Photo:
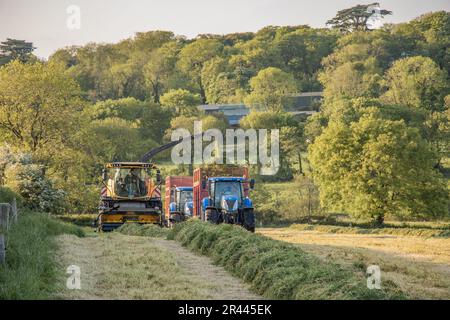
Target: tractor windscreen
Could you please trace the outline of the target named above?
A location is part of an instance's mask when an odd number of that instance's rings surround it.
[[[180,191],[179,198],[179,202],[182,206],[187,202],[193,201],[193,193],[194,192],[190,191],[182,190],[184,191]]]
[[[237,181],[217,181],[215,184],[214,199],[216,203],[221,203],[222,198],[225,196],[233,196],[237,198],[239,202],[241,201],[243,192],[242,191],[242,186],[241,182]]]
[[[147,196],[148,192],[147,187],[147,183],[150,177],[147,169],[143,168],[122,168],[120,167],[111,169],[111,173],[110,177],[114,182],[114,190],[116,195],[120,197],[126,197],[130,198],[139,197],[143,197]]]

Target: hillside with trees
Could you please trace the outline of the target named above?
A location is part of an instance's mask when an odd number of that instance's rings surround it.
[[[33,56],[33,43],[11,38],[0,44],[0,196],[14,191],[25,205],[50,212],[94,212],[97,204],[102,163],[118,160],[136,160],[149,149],[168,141],[171,130],[182,127],[189,128],[194,120],[203,119],[206,127],[225,129],[229,125],[221,114],[213,116],[200,113],[197,105],[245,103],[252,112],[240,122],[242,128],[280,129],[282,168],[274,178],[256,177],[259,181],[294,181],[295,188],[313,188],[320,213],[344,212],[356,217],[370,218],[381,224],[386,216],[407,219],[434,219],[449,218],[450,116],[450,13],[444,11],[425,14],[407,23],[391,24],[372,30],[366,6],[341,11],[327,23],[333,28],[313,28],[305,25],[291,26],[268,26],[258,31],[223,35],[203,34],[191,39],[166,31],[140,32],[118,43],[94,43],[58,49],[44,62]],[[324,96],[319,112],[305,120],[287,112],[292,94],[323,90]],[[269,197],[261,197],[266,190],[259,190],[261,213],[284,209]],[[165,154],[156,159],[162,162],[169,160]],[[390,11],[382,10],[376,14],[389,15]]]

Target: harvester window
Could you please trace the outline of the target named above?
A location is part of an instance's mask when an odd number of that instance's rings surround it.
[[[114,168],[114,183],[115,187],[114,190],[116,194],[121,197],[143,197],[147,195],[147,189],[146,182],[148,181],[149,177],[146,169],[142,168]]]

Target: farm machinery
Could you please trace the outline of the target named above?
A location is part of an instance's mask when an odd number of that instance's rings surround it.
[[[254,188],[254,180],[248,178],[248,168],[244,167],[222,167],[220,168],[200,168],[195,170],[193,179],[194,195],[193,207],[194,215],[204,221],[208,221],[215,224],[223,223],[240,225],[251,232],[255,232],[255,215],[252,201],[249,197],[249,190]]]
[[[217,224],[223,223],[240,225],[251,232],[255,232],[255,217],[253,204],[249,197],[249,190],[254,188],[254,179],[249,179],[247,167],[226,166],[222,167],[208,167],[195,169],[193,177],[167,177],[166,182],[165,211],[163,215],[160,186],[162,181],[160,172],[156,166],[148,161],[155,155],[182,142],[180,139],[151,150],[141,157],[140,162],[115,162],[106,164],[102,172],[103,187],[101,191],[99,214],[96,221],[97,228],[102,231],[111,231],[127,223],[152,224],[157,224],[161,226],[170,226],[174,223],[183,221],[189,217],[195,217],[205,221]]]
[[[183,221],[192,216],[193,210],[193,199],[192,177],[178,177],[170,176],[166,178],[165,189],[165,218],[167,226],[171,226],[175,223]]]
[[[117,162],[106,164],[102,174],[102,178],[104,187],[102,188],[97,225],[98,229],[102,231],[110,231],[115,229],[126,223],[153,224],[164,225],[164,219],[162,212],[161,192],[160,191],[161,178],[159,170],[153,164],[137,162]]]

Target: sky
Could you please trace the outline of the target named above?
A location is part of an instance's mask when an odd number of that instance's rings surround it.
[[[359,4],[370,3],[375,0],[247,0],[43,0],[36,1],[21,0],[0,0],[0,41],[13,38],[31,41],[36,48],[35,55],[46,58],[57,49],[71,45],[81,45],[91,42],[117,42],[131,36],[136,32],[155,30],[166,30],[192,38],[199,34],[209,33],[220,34],[239,32],[256,31],[267,25],[309,25],[313,27],[324,27],[327,20],[335,16],[337,11]],[[393,11],[393,15],[383,19],[387,23],[406,22],[424,13],[442,10],[450,11],[450,0],[379,0],[381,8]],[[69,10],[74,6],[79,9],[79,21],[77,11]]]

